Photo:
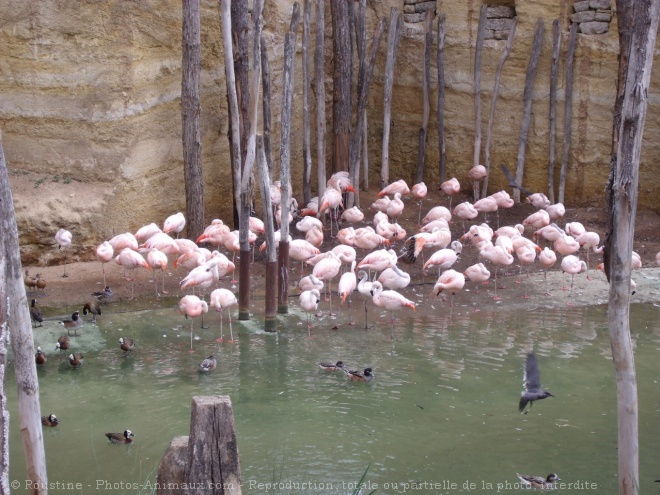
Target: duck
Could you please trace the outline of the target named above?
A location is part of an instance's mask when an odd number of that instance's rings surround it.
[[[38,327],[42,327],[43,317],[41,309],[38,307],[36,299],[33,298],[31,301],[30,312],[31,319],[35,327],[37,326],[36,323],[39,323]]]
[[[135,436],[131,431],[127,429],[122,433],[105,433],[105,435],[112,443],[119,444],[129,444],[133,442],[133,438],[129,438]]]
[[[45,292],[45,288],[47,285],[47,281],[43,278],[41,274],[37,274],[35,279],[36,281],[36,286],[39,291],[41,291],[42,295],[46,295]]]
[[[87,315],[89,312],[93,315],[91,323],[96,323],[96,316],[103,314],[98,300],[94,300],[86,302],[83,308],[83,315]]]
[[[113,296],[113,292],[110,286],[106,286],[103,291],[97,291],[90,294],[97,298],[99,303],[104,304],[106,304]]]
[[[369,382],[373,380],[374,376],[371,368],[366,368],[362,371],[350,370],[344,370],[345,374],[346,374],[348,379],[356,381]]]
[[[128,353],[134,349],[135,345],[134,340],[130,339],[125,339],[124,337],[120,337],[118,341],[121,349],[122,350],[124,351],[124,356],[128,355]]]
[[[526,414],[529,410],[525,410],[528,403],[531,410],[533,401],[544,399],[548,397],[555,397],[550,392],[542,388],[540,380],[540,372],[537,360],[533,353],[529,353],[526,358],[523,382],[524,390],[519,401],[519,411]]]
[[[67,334],[70,335],[70,329],[74,329],[74,333],[77,337],[77,328],[82,327],[84,321],[80,318],[78,310],[72,313],[72,314],[70,319],[65,319],[60,322],[67,330]]]
[[[330,363],[323,363],[323,362],[318,364],[321,369],[325,371],[344,371],[344,364],[342,361],[338,361],[334,364]]]
[[[35,355],[35,361],[37,366],[41,366],[45,364],[47,360],[46,356],[41,349],[41,347],[37,347],[37,351]]]
[[[537,489],[552,489],[556,488],[555,483],[561,480],[555,473],[551,473],[545,478],[538,476],[534,476],[522,475],[517,473],[517,476],[525,487],[529,487]]]
[[[42,425],[46,426],[53,427],[57,426],[59,423],[59,419],[53,414],[51,414],[47,416],[41,416],[41,421]]]
[[[83,365],[84,361],[84,357],[83,355],[79,353],[74,353],[76,354],[70,354],[69,357],[69,363],[75,368],[79,368]]]
[[[58,338],[58,340],[55,349],[59,349],[61,351],[67,351],[70,345],[70,340],[68,336],[62,336]]]
[[[217,365],[217,361],[215,357],[212,355],[209,356],[200,363],[198,370],[203,373],[211,371],[215,369]]]
[[[37,287],[37,282],[35,278],[30,276],[28,270],[25,270],[24,283],[27,289],[27,292],[30,293],[31,289],[33,289]]]

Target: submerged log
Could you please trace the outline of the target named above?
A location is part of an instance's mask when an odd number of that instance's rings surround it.
[[[161,461],[156,479],[157,491],[158,495],[176,495],[180,493],[184,482],[188,455],[188,448],[189,436],[179,436],[174,438],[168,447]]]

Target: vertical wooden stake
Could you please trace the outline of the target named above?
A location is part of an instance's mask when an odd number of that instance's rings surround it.
[[[419,141],[418,156],[415,183],[422,182],[424,178],[425,154],[426,137],[430,112],[430,102],[429,98],[430,86],[430,57],[433,40],[432,24],[434,12],[431,8],[426,11],[425,24],[425,45],[424,56],[423,79],[423,116],[422,125],[419,131]]]
[[[564,128],[563,152],[560,173],[560,179],[558,191],[558,202],[564,204],[566,174],[568,163],[571,139],[572,106],[573,92],[573,65],[575,50],[577,39],[577,22],[571,25],[568,50],[566,56],[566,75],[565,98]]]
[[[475,138],[473,162],[473,166],[480,165],[481,139],[481,62],[485,32],[485,27],[487,15],[487,5],[485,4],[481,7],[475,54],[474,83],[474,99],[475,121]],[[479,198],[478,186],[474,188],[475,195],[474,199],[476,202]]]
[[[316,12],[316,28],[315,59],[316,101],[317,146],[317,193],[319,200],[323,195],[326,185],[326,148],[325,144],[326,124],[325,95],[325,74],[324,51],[324,14],[325,4],[324,0],[316,0],[315,6]]]
[[[438,33],[437,50],[437,74],[438,85],[437,108],[437,122],[439,146],[439,181],[441,185],[446,179],[446,151],[444,127],[444,113],[445,91],[444,56],[445,24],[446,15],[444,13],[439,17],[437,29]]]
[[[310,120],[309,105],[310,71],[309,53],[310,35],[311,9],[311,0],[304,0],[303,7],[303,26],[302,49],[302,65],[303,87],[303,162],[304,166],[303,173],[303,202],[306,206],[311,200],[311,173],[312,169],[311,146]]]
[[[555,156],[556,118],[556,107],[559,57],[561,42],[561,36],[559,24],[559,19],[553,20],[553,47],[551,69],[549,105],[549,147],[548,170],[548,198],[551,203],[554,203],[554,178]]]

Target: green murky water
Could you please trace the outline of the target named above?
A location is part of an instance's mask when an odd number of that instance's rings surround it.
[[[394,330],[389,326],[389,315],[370,309],[371,328],[365,331],[360,306],[354,307],[357,325],[331,330],[333,323],[345,323],[346,317],[317,320],[308,340],[304,314],[293,305],[277,336],[259,332],[260,322],[234,323],[239,342],[217,344],[219,313],[206,315],[211,328],[202,331],[195,320],[194,352],[189,352],[190,336],[173,304],[163,309],[118,313],[120,304],[110,305],[95,328],[88,324],[82,329],[101,343],[85,352],[85,366],[75,371],[51,349],[51,342],[41,343],[50,360],[39,372],[42,414],[54,413],[62,420],[57,428],[43,428],[50,482],[81,483],[74,493],[98,493],[99,486],[112,493],[149,493],[163,452],[174,435],[188,435],[191,398],[196,395],[230,395],[234,408],[244,493],[346,494],[370,465],[366,481],[380,493],[468,493],[466,482],[478,493],[509,492],[522,492],[504,484],[516,482],[516,472],[539,475],[557,472],[564,483],[593,482],[599,494],[617,493],[615,392],[605,306],[520,312],[476,313],[456,306],[450,315],[445,304],[434,316],[399,312]],[[652,305],[634,305],[631,312],[640,401],[640,488],[646,494],[655,490],[653,480],[660,477],[656,448],[660,442],[659,309]],[[526,352],[533,348],[538,356],[543,385],[557,396],[536,403],[529,415],[518,414],[517,405],[522,385],[522,366]],[[25,493],[25,474],[13,373],[9,372],[11,478],[21,485],[14,493]],[[372,367],[377,379],[369,384],[348,382],[342,374],[320,372],[316,363],[341,359],[353,368]],[[103,433],[128,429],[136,433],[135,442],[128,446],[110,445]],[[210,353],[218,356],[218,368],[205,376],[197,373],[197,364]],[[136,340],[138,348],[125,359],[116,342],[121,335]],[[278,489],[267,490],[267,483],[281,483]],[[582,493],[586,490],[564,489],[561,493]],[[72,493],[68,490],[50,490],[54,493]]]

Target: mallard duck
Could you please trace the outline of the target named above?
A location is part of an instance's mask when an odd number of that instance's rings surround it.
[[[36,323],[39,323],[38,327],[42,326],[43,319],[42,310],[38,307],[36,299],[31,299],[30,313],[31,319],[35,327],[37,326]]]
[[[202,372],[208,372],[213,370],[216,368],[217,362],[216,358],[212,355],[211,355],[205,359],[200,363],[199,367],[199,371]]]
[[[124,353],[125,356],[131,351],[134,349],[135,345],[134,341],[131,339],[126,339],[122,337],[119,338],[119,343],[121,350],[123,350],[125,354]]]
[[[133,442],[132,438],[129,438],[135,436],[130,430],[126,430],[122,433],[105,433],[105,435],[112,443],[121,444],[128,444]]]
[[[41,419],[42,425],[46,426],[53,427],[57,426],[59,424],[59,420],[58,419],[54,414],[50,414],[49,416],[42,416]]]
[[[113,294],[113,293],[112,289],[108,286],[106,286],[103,291],[98,291],[91,294],[92,295],[98,299],[99,303],[103,304],[107,304],[108,300],[112,298]]]
[[[357,381],[369,382],[373,380],[374,376],[371,368],[366,368],[362,371],[350,370],[343,370],[349,379]]]
[[[542,389],[540,381],[540,373],[537,360],[534,354],[531,353],[527,355],[524,373],[524,377],[523,382],[525,390],[521,393],[521,397],[519,403],[519,412],[527,414],[525,409],[528,402],[531,410],[533,401],[544,399],[548,397],[554,397],[550,392]]]
[[[328,371],[344,371],[344,364],[342,361],[338,361],[334,364],[330,363],[319,363],[319,367],[323,370]]]
[[[545,478],[538,476],[532,476],[522,475],[517,473],[517,477],[519,478],[523,485],[537,489],[552,489],[556,488],[555,483],[561,479],[554,473],[551,473]]]
[[[84,359],[83,355],[79,353],[74,353],[76,354],[70,354],[69,357],[69,361],[71,365],[75,368],[79,368],[83,365],[84,361]]]
[[[41,347],[37,347],[37,351],[35,355],[35,361],[37,366],[41,366],[45,364],[47,360],[46,355],[42,352]]]
[[[62,336],[58,338],[58,340],[55,349],[59,349],[61,351],[59,352],[65,351],[69,348],[70,342],[70,341],[68,336]]]
[[[72,313],[71,318],[63,320],[60,322],[67,330],[67,334],[70,335],[70,329],[74,328],[74,333],[77,337],[77,328],[82,327],[83,325],[83,320],[80,318],[78,310]]]
[[[102,314],[101,308],[97,299],[93,301],[89,301],[84,305],[83,310],[83,315],[87,315],[89,311],[93,316],[91,322],[96,324],[96,316]]]

